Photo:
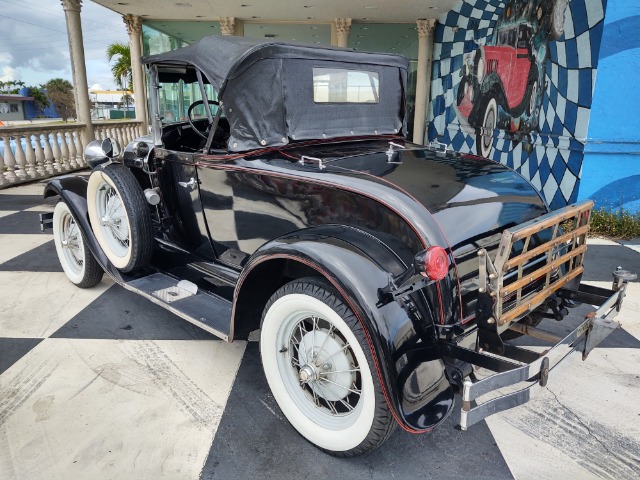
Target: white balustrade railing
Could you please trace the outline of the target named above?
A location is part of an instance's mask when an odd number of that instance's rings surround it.
[[[142,123],[134,121],[124,122],[108,122],[94,123],[94,136],[96,139],[115,138],[123,148],[129,143],[137,137],[146,134],[143,131]]]
[[[60,125],[0,127],[0,189],[16,184],[86,168],[83,156],[85,146],[83,142],[84,124],[60,124]],[[114,138],[124,147],[136,137],[143,134],[142,122],[131,121],[127,122],[102,122],[94,123],[93,137],[97,139]]]

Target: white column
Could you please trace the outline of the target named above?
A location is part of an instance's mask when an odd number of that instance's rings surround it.
[[[423,144],[425,140],[425,132],[426,118],[428,110],[432,69],[433,43],[433,34],[435,26],[435,20],[431,19],[422,19],[417,21],[417,28],[419,39],[415,106],[413,140],[414,143]]]
[[[235,17],[219,17],[220,27],[222,35],[227,35],[231,36],[236,34],[236,21]]]
[[[337,46],[345,48],[349,45],[348,44],[349,37],[352,20],[351,18],[335,18],[334,22],[337,42]]]
[[[93,138],[93,132],[85,62],[82,29],[80,15],[82,0],[61,0],[65,14],[72,69],[73,82],[75,93],[77,121],[86,125],[82,134],[87,145]]]
[[[126,26],[129,35],[130,55],[131,59],[132,79],[134,95],[134,101],[136,112],[136,120],[143,123],[143,131],[147,131],[148,120],[147,109],[147,99],[145,85],[145,74],[140,59],[142,55],[142,18],[138,16],[128,14],[123,16],[123,20]]]

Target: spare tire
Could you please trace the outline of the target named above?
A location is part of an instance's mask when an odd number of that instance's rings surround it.
[[[131,272],[147,265],[150,261],[153,251],[153,232],[149,207],[141,187],[132,172],[121,164],[111,164],[96,170],[90,176],[87,189],[88,212],[93,231],[97,240],[110,262],[122,272]]]

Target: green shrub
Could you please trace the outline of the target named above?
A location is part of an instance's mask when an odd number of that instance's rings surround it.
[[[591,217],[591,228],[590,235],[595,236],[604,236],[616,239],[628,239],[640,237],[640,213],[633,214],[621,209],[616,212],[611,212],[603,209],[593,210]]]

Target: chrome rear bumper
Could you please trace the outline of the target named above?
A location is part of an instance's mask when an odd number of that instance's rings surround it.
[[[626,282],[620,282],[611,290],[589,287],[590,295],[606,299],[595,312],[591,312],[581,324],[533,362],[491,375],[478,381],[464,380],[462,391],[463,403],[460,418],[460,428],[465,430],[472,425],[496,413],[524,404],[533,398],[553,377],[552,373],[558,366],[569,363],[568,359],[578,352],[585,360],[589,353],[620,325],[613,320],[619,311],[626,291]],[[480,397],[501,388],[517,385],[524,382],[528,385],[523,388],[488,400],[474,406],[471,404]]]

